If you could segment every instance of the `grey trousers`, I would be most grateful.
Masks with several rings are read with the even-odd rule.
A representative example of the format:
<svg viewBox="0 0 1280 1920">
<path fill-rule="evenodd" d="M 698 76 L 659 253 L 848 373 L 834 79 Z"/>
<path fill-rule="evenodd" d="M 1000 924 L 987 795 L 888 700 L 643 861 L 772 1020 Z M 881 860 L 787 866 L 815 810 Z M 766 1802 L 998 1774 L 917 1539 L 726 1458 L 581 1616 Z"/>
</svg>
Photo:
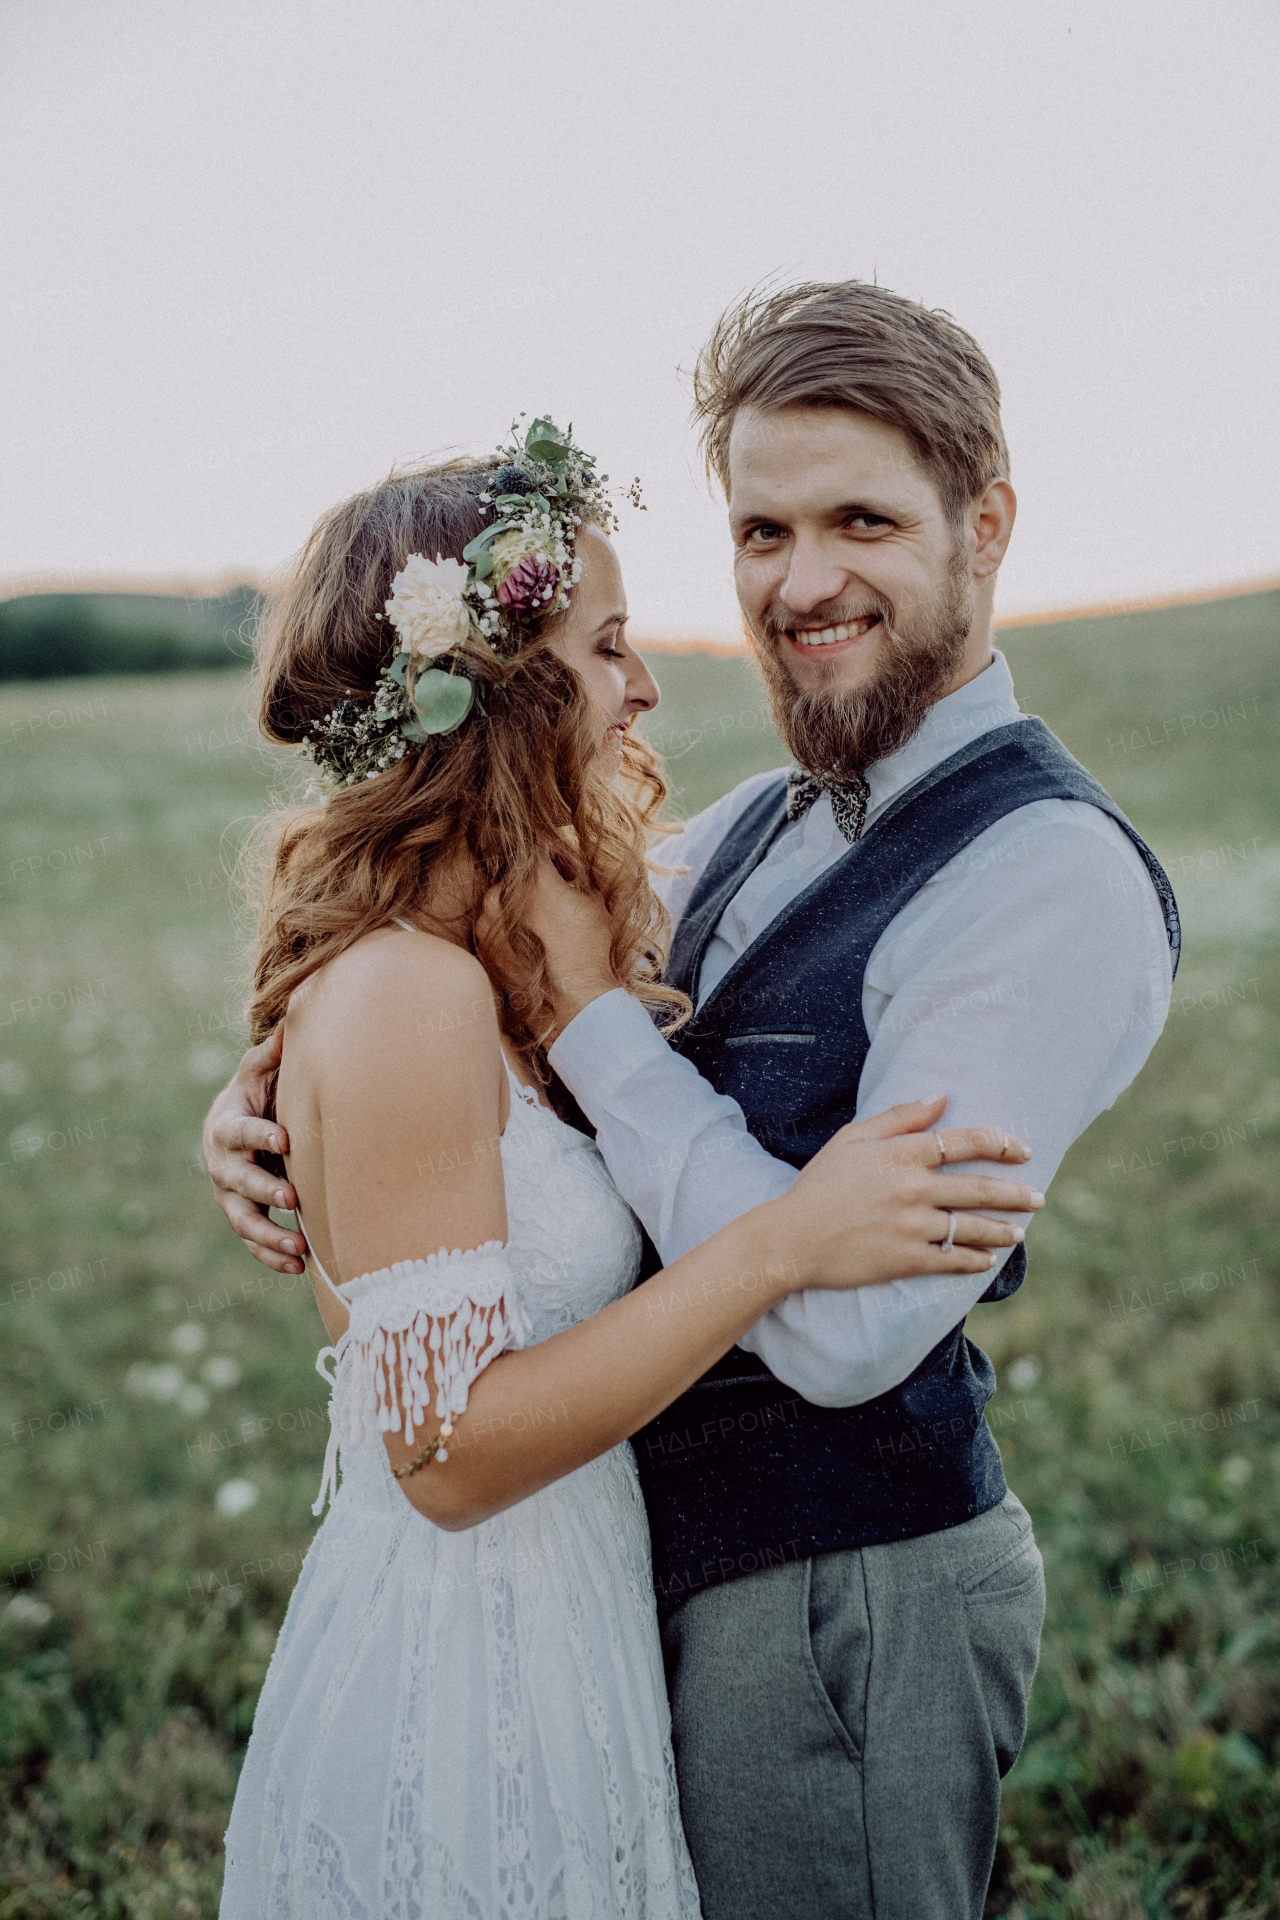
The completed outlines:
<svg viewBox="0 0 1280 1920">
<path fill-rule="evenodd" d="M 948 1531 L 777 1566 L 688 1598 L 666 1621 L 663 1632 L 682 1811 L 706 1920 L 980 1920 L 995 1848 L 1002 1777 L 1014 1763 L 1022 1742 L 1044 1611 L 1044 1571 L 1026 1510 L 1010 1493 L 999 1507 Z"/>
</svg>

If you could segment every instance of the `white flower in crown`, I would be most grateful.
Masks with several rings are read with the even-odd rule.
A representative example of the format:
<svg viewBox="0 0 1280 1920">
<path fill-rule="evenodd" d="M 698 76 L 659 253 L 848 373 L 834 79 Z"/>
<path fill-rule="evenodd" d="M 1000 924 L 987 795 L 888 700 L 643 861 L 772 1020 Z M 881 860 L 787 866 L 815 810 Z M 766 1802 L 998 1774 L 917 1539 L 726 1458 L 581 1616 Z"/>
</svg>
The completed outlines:
<svg viewBox="0 0 1280 1920">
<path fill-rule="evenodd" d="M 391 596 L 385 604 L 387 616 L 396 630 L 403 648 L 419 659 L 431 660 L 464 643 L 471 630 L 471 615 L 463 597 L 469 578 L 467 566 L 453 559 L 432 561 L 413 553 L 393 580 Z"/>
</svg>

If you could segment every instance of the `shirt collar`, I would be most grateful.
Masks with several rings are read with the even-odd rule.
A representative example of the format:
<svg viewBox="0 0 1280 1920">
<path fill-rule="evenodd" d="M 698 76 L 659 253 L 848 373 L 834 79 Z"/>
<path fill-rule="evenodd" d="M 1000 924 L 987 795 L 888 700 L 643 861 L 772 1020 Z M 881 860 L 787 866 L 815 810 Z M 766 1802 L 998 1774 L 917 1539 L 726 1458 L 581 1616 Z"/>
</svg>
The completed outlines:
<svg viewBox="0 0 1280 1920">
<path fill-rule="evenodd" d="M 994 650 L 994 659 L 980 674 L 930 708 L 918 732 L 902 747 L 867 769 L 869 793 L 867 823 L 888 803 L 940 763 L 987 732 L 1017 720 L 1021 714 L 1007 662 L 999 650 Z"/>
</svg>

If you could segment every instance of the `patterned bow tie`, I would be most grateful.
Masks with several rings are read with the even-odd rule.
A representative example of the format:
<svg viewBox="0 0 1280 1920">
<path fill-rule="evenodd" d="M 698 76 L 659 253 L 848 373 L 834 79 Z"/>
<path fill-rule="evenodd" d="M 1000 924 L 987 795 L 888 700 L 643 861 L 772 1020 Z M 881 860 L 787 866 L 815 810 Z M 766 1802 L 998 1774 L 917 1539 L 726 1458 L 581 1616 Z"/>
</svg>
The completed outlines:
<svg viewBox="0 0 1280 1920">
<path fill-rule="evenodd" d="M 865 778 L 856 773 L 846 781 L 837 781 L 828 776 L 816 776 L 802 769 L 792 767 L 787 774 L 787 817 L 790 822 L 802 818 L 824 791 L 829 795 L 835 823 L 844 838 L 851 844 L 856 843 L 862 833 L 869 797 L 869 787 Z"/>
</svg>

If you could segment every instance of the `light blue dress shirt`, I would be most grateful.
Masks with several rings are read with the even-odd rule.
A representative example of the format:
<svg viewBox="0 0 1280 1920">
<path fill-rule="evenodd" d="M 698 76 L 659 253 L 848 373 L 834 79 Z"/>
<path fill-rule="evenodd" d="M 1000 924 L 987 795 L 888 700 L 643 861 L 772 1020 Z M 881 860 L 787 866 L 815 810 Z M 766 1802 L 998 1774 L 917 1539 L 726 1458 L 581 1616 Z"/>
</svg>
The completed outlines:
<svg viewBox="0 0 1280 1920">
<path fill-rule="evenodd" d="M 1016 1174 L 1045 1190 L 1068 1147 L 1138 1074 L 1163 1024 L 1171 994 L 1171 960 L 1160 906 L 1141 858 L 1116 822 L 1087 803 L 1049 800 L 1019 808 L 988 828 L 927 882 L 887 927 L 870 956 L 862 984 L 862 1011 L 871 1043 L 859 1086 L 858 1118 L 944 1090 L 949 1097 L 942 1125 L 989 1124 L 1020 1135 L 1033 1147 L 1033 1159 Z M 618 990 L 584 1008 L 550 1050 L 551 1063 L 592 1120 L 609 1170 L 668 1264 L 743 1212 L 787 1190 L 796 1173 L 748 1134 L 739 1106 L 716 1091 L 661 1038 L 640 1003 Z M 873 1398 L 902 1382 L 987 1289 L 992 1275 L 908 1278 L 846 1292 L 814 1290 L 793 1293 L 741 1339 L 783 1381 L 820 1405 L 849 1405 Z M 785 828 L 726 908 L 703 957 L 698 996 L 709 997 L 734 961 L 782 909 L 847 850 L 824 795 L 801 820 Z M 896 796 L 961 747 L 1020 715 L 1008 666 L 998 651 L 985 671 L 935 705 L 912 741 L 869 769 L 868 828 Z M 657 849 L 661 865 L 684 870 L 654 881 L 676 922 L 716 847 L 744 807 L 775 774 L 749 778 Z"/>
</svg>

